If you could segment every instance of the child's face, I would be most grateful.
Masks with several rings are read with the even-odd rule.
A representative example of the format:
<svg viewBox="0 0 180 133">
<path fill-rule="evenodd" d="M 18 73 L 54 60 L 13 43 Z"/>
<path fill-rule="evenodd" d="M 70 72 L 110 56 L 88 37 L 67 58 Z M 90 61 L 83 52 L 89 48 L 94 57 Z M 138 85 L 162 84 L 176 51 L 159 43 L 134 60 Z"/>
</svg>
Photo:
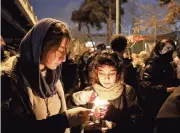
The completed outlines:
<svg viewBox="0 0 180 133">
<path fill-rule="evenodd" d="M 103 87 L 107 88 L 107 89 L 113 86 L 116 81 L 117 75 L 116 69 L 113 67 L 106 65 L 102 65 L 104 66 L 101 66 L 97 68 L 98 72 L 98 79 L 100 83 Z"/>
</svg>

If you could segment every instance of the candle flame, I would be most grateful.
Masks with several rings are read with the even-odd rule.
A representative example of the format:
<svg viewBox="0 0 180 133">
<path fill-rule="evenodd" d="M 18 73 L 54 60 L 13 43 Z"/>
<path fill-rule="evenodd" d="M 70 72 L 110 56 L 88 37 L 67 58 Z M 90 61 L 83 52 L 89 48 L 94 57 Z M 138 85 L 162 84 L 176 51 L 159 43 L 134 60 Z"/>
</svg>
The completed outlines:
<svg viewBox="0 0 180 133">
<path fill-rule="evenodd" d="M 103 108 L 106 109 L 106 107 L 104 107 L 110 103 L 106 100 L 103 100 L 98 97 L 96 97 L 94 101 L 93 100 L 94 105 L 92 109 L 91 110 L 91 115 L 95 115 L 93 116 L 98 117 L 98 112 L 100 111 L 99 108 Z M 99 115 L 99 117 L 100 117 L 100 116 Z"/>
<path fill-rule="evenodd" d="M 96 107 L 106 105 L 110 103 L 106 100 L 102 100 L 98 97 L 96 97 L 96 98 L 93 103 L 94 103 L 95 108 Z"/>
</svg>

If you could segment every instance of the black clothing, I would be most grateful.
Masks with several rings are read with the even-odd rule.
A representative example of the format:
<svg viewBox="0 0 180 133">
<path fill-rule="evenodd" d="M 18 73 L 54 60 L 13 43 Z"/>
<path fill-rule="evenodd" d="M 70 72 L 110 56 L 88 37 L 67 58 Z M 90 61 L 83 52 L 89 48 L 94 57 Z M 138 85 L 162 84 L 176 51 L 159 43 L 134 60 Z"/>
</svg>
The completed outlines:
<svg viewBox="0 0 180 133">
<path fill-rule="evenodd" d="M 92 84 L 90 83 L 89 78 L 89 73 L 92 69 L 93 65 L 92 67 L 93 63 L 92 63 L 96 56 L 97 55 L 101 52 L 100 51 L 96 51 L 92 53 L 89 53 L 89 56 L 84 59 L 84 57 L 86 54 L 85 52 L 81 57 L 80 62 L 78 66 L 79 75 L 80 83 L 80 89 L 78 90 L 82 90 L 86 87 Z"/>
<path fill-rule="evenodd" d="M 169 95 L 167 92 L 167 88 L 170 87 L 174 87 L 178 86 L 179 82 L 180 81 L 176 78 L 176 74 L 170 62 L 169 62 L 162 57 L 155 56 L 153 59 L 152 57 L 150 61 L 149 59 L 149 63 L 145 68 L 143 76 L 143 80 L 141 83 L 141 90 L 143 93 L 145 97 L 145 101 L 144 114 L 145 122 L 147 123 L 145 129 L 151 132 L 153 131 L 153 128 L 155 123 L 155 119 L 159 110 Z"/>
<path fill-rule="evenodd" d="M 126 58 L 122 58 L 123 60 L 124 68 L 123 70 L 124 82 L 129 85 L 133 87 L 133 88 L 136 93 L 138 102 L 141 108 L 143 109 L 144 104 L 144 100 L 140 87 L 141 78 L 140 76 L 139 67 L 134 67 L 130 59 Z"/>
<path fill-rule="evenodd" d="M 158 114 L 156 122 L 156 128 L 154 133 L 179 133 L 180 131 L 180 88 L 179 88 L 176 90 L 170 95 L 161 108 Z"/>
<path fill-rule="evenodd" d="M 67 93 L 76 87 L 76 85 L 78 82 L 78 78 L 77 74 L 78 64 L 70 60 L 68 60 L 62 64 L 62 68 L 61 77 L 62 80 L 61 80 L 64 86 L 64 90 L 65 94 Z"/>
<path fill-rule="evenodd" d="M 2 133 L 15 133 L 13 132 L 21 133 L 25 133 L 23 132 L 30 133 L 37 133 L 41 132 L 45 133 L 54 132 L 58 129 L 59 133 L 64 133 L 65 129 L 69 127 L 68 119 L 64 113 L 56 115 L 53 116 L 43 120 L 36 120 L 36 119 L 31 109 L 27 94 L 26 93 L 22 91 L 22 87 L 19 82 L 16 82 L 15 75 L 10 74 L 8 73 L 4 73 L 1 77 L 2 84 L 1 89 L 2 94 L 1 101 L 1 114 L 2 118 L 1 119 L 2 123 L 1 128 Z M 54 127 L 58 127 L 59 128 L 54 128 Z"/>
</svg>

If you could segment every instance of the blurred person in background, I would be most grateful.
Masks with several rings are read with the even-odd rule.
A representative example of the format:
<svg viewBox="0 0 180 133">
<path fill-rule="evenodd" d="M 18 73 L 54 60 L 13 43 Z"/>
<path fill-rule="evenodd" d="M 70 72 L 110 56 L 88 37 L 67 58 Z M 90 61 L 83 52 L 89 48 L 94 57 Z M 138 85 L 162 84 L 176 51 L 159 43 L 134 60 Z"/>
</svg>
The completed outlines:
<svg viewBox="0 0 180 133">
<path fill-rule="evenodd" d="M 152 51 L 151 55 L 148 60 L 148 63 L 145 68 L 141 84 L 141 90 L 143 93 L 145 97 L 144 118 L 146 123 L 145 128 L 145 132 L 147 132 L 152 133 L 154 128 L 155 120 L 156 117 L 159 110 L 165 101 L 171 93 L 175 90 L 178 85 L 179 80 L 177 78 L 171 62 L 173 61 L 172 55 L 175 50 L 175 45 L 173 40 L 167 39 L 163 39 L 159 41 L 158 41 L 155 46 L 153 51 Z"/>
<path fill-rule="evenodd" d="M 139 79 L 137 77 L 137 70 L 135 66 L 133 64 L 132 59 L 129 59 L 127 54 L 130 49 L 126 50 L 127 49 L 127 45 L 128 41 L 126 37 L 124 35 L 118 34 L 114 34 L 111 39 L 111 49 L 116 52 L 117 52 L 119 56 L 123 61 L 123 79 L 125 83 L 131 86 L 132 86 L 135 91 L 136 92 L 139 103 L 141 103 L 141 99 L 139 87 Z M 131 53 L 130 50 L 129 53 Z"/>
<path fill-rule="evenodd" d="M 96 49 L 99 51 L 106 50 L 106 46 L 105 43 L 101 42 L 98 42 L 96 45 Z"/>
<path fill-rule="evenodd" d="M 89 82 L 88 75 L 88 69 L 87 71 L 86 66 L 88 62 L 89 57 L 91 53 L 92 52 L 86 51 L 85 51 L 80 58 L 78 65 L 78 74 L 79 82 L 80 86 L 79 84 L 79 89 L 77 90 L 81 90 L 84 89 L 87 85 L 88 87 Z"/>
<path fill-rule="evenodd" d="M 149 58 L 149 54 L 145 51 L 141 51 L 138 55 L 138 63 L 139 67 L 137 71 L 139 74 L 140 79 L 142 80 L 143 75 L 146 64 L 147 59 Z"/>
<path fill-rule="evenodd" d="M 61 79 L 63 84 L 65 94 L 66 94 L 70 91 L 76 87 L 76 83 L 77 81 L 75 80 L 78 80 L 78 64 L 75 60 L 71 55 L 69 52 L 66 57 L 66 60 L 62 65 Z"/>
<path fill-rule="evenodd" d="M 105 43 L 101 42 L 97 42 L 96 46 L 96 50 L 92 52 L 88 52 L 88 51 L 83 54 L 80 59 L 81 63 L 79 67 L 79 71 L 80 85 L 80 90 L 81 90 L 90 85 L 91 84 L 89 78 L 89 72 L 91 71 L 92 67 L 92 61 L 101 51 L 106 50 L 106 47 Z"/>
<path fill-rule="evenodd" d="M 132 56 L 132 60 L 134 60 L 138 58 L 138 54 L 134 53 L 132 53 L 131 58 Z"/>
<path fill-rule="evenodd" d="M 156 120 L 156 127 L 154 133 L 179 133 L 180 131 L 180 98 L 180 83 L 179 81 L 179 86 L 167 99 L 164 103 L 160 110 L 159 111 Z M 179 46 L 176 51 L 177 53 L 174 59 L 176 74 L 177 72 L 177 78 L 180 79 L 180 43 Z"/>
</svg>

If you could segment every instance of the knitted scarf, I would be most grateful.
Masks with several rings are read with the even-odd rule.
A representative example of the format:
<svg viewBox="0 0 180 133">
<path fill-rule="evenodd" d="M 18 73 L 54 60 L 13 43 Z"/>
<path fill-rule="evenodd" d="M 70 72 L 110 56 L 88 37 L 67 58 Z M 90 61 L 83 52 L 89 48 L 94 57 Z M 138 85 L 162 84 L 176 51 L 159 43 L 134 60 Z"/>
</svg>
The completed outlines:
<svg viewBox="0 0 180 133">
<path fill-rule="evenodd" d="M 105 100 L 113 100 L 117 98 L 121 95 L 123 91 L 123 87 L 121 83 L 117 82 L 119 83 L 115 83 L 112 87 L 107 89 L 108 88 L 105 88 L 102 86 L 98 84 L 94 84 L 93 87 L 96 92 L 100 98 L 100 99 Z"/>
</svg>

